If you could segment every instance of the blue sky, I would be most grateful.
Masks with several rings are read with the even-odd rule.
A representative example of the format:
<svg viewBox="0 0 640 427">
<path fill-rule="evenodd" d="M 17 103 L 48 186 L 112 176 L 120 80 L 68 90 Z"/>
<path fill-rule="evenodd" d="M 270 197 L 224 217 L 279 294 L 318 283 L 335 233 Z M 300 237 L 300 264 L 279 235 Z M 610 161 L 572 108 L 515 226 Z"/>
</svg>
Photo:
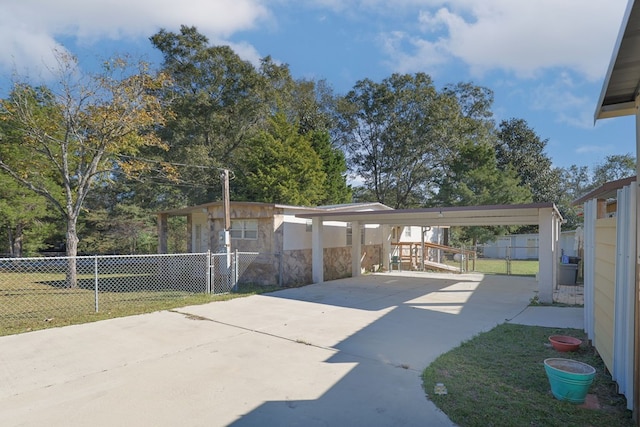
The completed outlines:
<svg viewBox="0 0 640 427">
<path fill-rule="evenodd" d="M 148 38 L 161 28 L 177 32 L 181 24 L 195 26 L 215 44 L 229 44 L 244 58 L 256 63 L 260 57 L 270 55 L 279 62 L 288 63 L 295 77 L 326 79 L 338 93 L 346 93 L 359 79 L 381 80 L 394 72 L 409 73 L 424 72 L 432 76 L 437 86 L 464 81 L 491 88 L 495 93 L 494 113 L 497 121 L 514 117 L 525 119 L 541 138 L 548 139 L 547 152 L 556 166 L 584 165 L 592 167 L 611 154 L 635 153 L 635 126 L 632 118 L 607 119 L 593 124 L 593 115 L 628 0 L 449 0 L 90 0 L 0 0 L 0 93 L 6 95 L 13 72 L 46 79 L 53 49 L 65 49 L 78 56 L 82 65 L 89 67 L 99 59 L 123 52 L 142 57 L 159 65 L 161 56 L 151 48 Z"/>
</svg>

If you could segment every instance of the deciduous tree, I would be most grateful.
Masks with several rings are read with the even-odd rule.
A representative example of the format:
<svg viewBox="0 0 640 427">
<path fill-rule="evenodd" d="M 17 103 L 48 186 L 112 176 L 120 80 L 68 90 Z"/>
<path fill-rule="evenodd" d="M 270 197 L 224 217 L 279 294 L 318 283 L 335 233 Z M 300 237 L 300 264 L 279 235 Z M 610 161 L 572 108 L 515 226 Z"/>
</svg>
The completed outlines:
<svg viewBox="0 0 640 427">
<path fill-rule="evenodd" d="M 66 222 L 66 254 L 71 257 L 68 272 L 68 286 L 77 286 L 75 263 L 78 243 L 77 223 L 85 200 L 98 176 L 109 172 L 116 165 L 128 173 L 148 167 L 134 158 L 144 146 L 162 147 L 164 145 L 152 130 L 164 122 L 160 101 L 155 95 L 167 81 L 165 74 L 153 75 L 145 62 L 133 63 L 125 59 L 117 58 L 106 62 L 102 71 L 95 75 L 82 72 L 75 58 L 64 54 L 58 54 L 60 68 L 56 70 L 58 82 L 53 88 L 35 87 L 23 81 L 15 84 L 9 97 L 0 101 L 1 140 L 0 149 L 0 169 L 26 188 L 47 199 Z M 166 166 L 167 173 L 171 173 L 171 168 Z"/>
</svg>

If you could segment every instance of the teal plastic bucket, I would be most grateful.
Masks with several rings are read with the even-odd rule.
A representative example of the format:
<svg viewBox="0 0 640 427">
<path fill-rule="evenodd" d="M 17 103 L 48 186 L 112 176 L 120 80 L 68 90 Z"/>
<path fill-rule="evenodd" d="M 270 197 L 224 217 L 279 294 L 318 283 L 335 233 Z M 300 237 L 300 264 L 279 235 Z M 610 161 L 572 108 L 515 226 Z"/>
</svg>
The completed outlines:
<svg viewBox="0 0 640 427">
<path fill-rule="evenodd" d="M 579 404 L 584 403 L 586 396 L 595 376 L 596 370 L 591 366 L 587 364 L 569 359 L 557 358 L 544 359 L 545 370 L 550 383 L 552 393 L 556 399 Z"/>
</svg>

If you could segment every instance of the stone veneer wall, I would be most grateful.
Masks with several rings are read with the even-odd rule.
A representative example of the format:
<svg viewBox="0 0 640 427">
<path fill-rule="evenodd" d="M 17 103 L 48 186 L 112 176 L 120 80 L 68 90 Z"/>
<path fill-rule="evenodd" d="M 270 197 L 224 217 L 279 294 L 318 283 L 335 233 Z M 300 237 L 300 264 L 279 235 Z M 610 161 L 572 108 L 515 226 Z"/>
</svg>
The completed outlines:
<svg viewBox="0 0 640 427">
<path fill-rule="evenodd" d="M 282 270 L 283 278 L 282 282 L 284 286 L 292 286 L 312 283 L 312 253 L 310 249 L 300 250 L 285 251 L 282 257 Z M 351 266 L 351 247 L 341 247 L 339 248 L 324 248 L 324 280 L 333 280 L 352 276 Z M 363 257 L 362 267 L 367 271 L 371 271 L 381 265 L 381 259 L 382 245 L 368 245 L 363 247 Z"/>
</svg>

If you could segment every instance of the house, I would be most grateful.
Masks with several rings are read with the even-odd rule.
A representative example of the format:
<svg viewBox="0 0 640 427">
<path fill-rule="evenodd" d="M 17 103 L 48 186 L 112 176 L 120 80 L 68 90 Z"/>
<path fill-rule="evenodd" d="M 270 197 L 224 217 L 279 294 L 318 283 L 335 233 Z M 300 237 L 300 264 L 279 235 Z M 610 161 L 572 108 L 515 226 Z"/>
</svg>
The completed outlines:
<svg viewBox="0 0 640 427">
<path fill-rule="evenodd" d="M 636 177 L 631 177 L 607 183 L 575 201 L 574 205 L 582 205 L 584 213 L 584 266 L 585 330 L 612 376 L 617 383 L 619 392 L 627 397 L 627 407 L 633 410 L 634 380 L 634 351 L 635 317 L 634 312 L 636 261 Z"/>
<path fill-rule="evenodd" d="M 585 282 L 585 326 L 598 351 L 613 347 L 609 362 L 613 367 L 612 375 L 619 385 L 620 390 L 627 398 L 628 406 L 633 409 L 635 421 L 640 420 L 638 413 L 640 406 L 640 311 L 637 306 L 640 296 L 639 261 L 636 250 L 640 237 L 639 217 L 635 206 L 639 190 L 637 183 L 630 183 L 618 198 L 616 217 L 607 219 L 616 223 L 616 239 L 611 241 L 611 232 L 594 229 L 600 224 L 605 225 L 599 213 L 605 210 L 595 197 L 585 203 L 585 221 L 596 222 L 594 226 L 585 229 L 585 267 L 591 265 L 594 270 L 589 273 L 585 268 L 585 281 L 589 274 L 595 282 Z M 635 117 L 636 135 L 636 160 L 640 154 L 640 41 L 640 2 L 630 0 L 627 6 L 594 115 L 595 120 L 628 116 Z M 600 332 L 595 328 L 608 318 L 614 319 L 613 329 L 623 324 L 629 327 L 625 334 L 614 331 L 613 344 L 609 338 L 604 344 L 600 339 L 605 332 Z M 596 285 L 596 279 L 615 274 L 615 284 L 606 288 Z M 615 268 L 612 263 L 613 250 L 609 247 L 607 261 L 599 256 L 604 251 L 597 248 L 607 244 L 616 246 Z M 628 298 L 630 307 L 625 312 L 616 312 L 618 298 Z M 610 301 L 607 305 L 597 305 L 597 292 L 605 293 Z M 626 366 L 618 367 L 617 361 L 633 359 L 633 370 Z M 627 257 L 631 259 L 626 269 L 618 264 Z M 636 163 L 636 176 L 640 168 L 640 164 Z M 619 354 L 626 351 L 632 356 Z M 627 218 L 619 221 L 620 216 Z M 625 275 L 619 278 L 618 273 Z M 589 234 L 595 230 L 594 235 Z"/>
<path fill-rule="evenodd" d="M 279 283 L 283 286 L 312 283 L 311 254 L 313 221 L 296 216 L 302 214 L 321 214 L 345 212 L 387 211 L 392 209 L 380 203 L 359 203 L 314 207 L 306 207 L 254 202 L 231 202 L 229 211 L 231 251 L 260 253 L 259 258 L 252 263 L 252 268 L 245 272 L 244 279 L 259 283 Z M 374 224 L 364 224 L 358 227 L 359 231 L 354 230 L 349 222 L 333 221 L 324 224 L 324 277 L 329 280 L 350 276 L 352 267 L 351 248 L 354 238 L 358 238 L 361 248 L 361 269 L 368 271 L 379 270 L 384 263 L 383 259 L 389 255 L 382 252 L 384 238 L 381 226 Z M 223 252 L 224 214 L 223 202 L 213 202 L 200 205 L 165 211 L 158 213 L 159 253 L 167 253 L 167 219 L 171 216 L 186 216 L 187 251 L 198 253 L 209 251 Z M 425 230 L 421 227 L 403 226 L 393 228 L 392 243 L 429 241 L 441 239 L 441 228 Z"/>
</svg>

